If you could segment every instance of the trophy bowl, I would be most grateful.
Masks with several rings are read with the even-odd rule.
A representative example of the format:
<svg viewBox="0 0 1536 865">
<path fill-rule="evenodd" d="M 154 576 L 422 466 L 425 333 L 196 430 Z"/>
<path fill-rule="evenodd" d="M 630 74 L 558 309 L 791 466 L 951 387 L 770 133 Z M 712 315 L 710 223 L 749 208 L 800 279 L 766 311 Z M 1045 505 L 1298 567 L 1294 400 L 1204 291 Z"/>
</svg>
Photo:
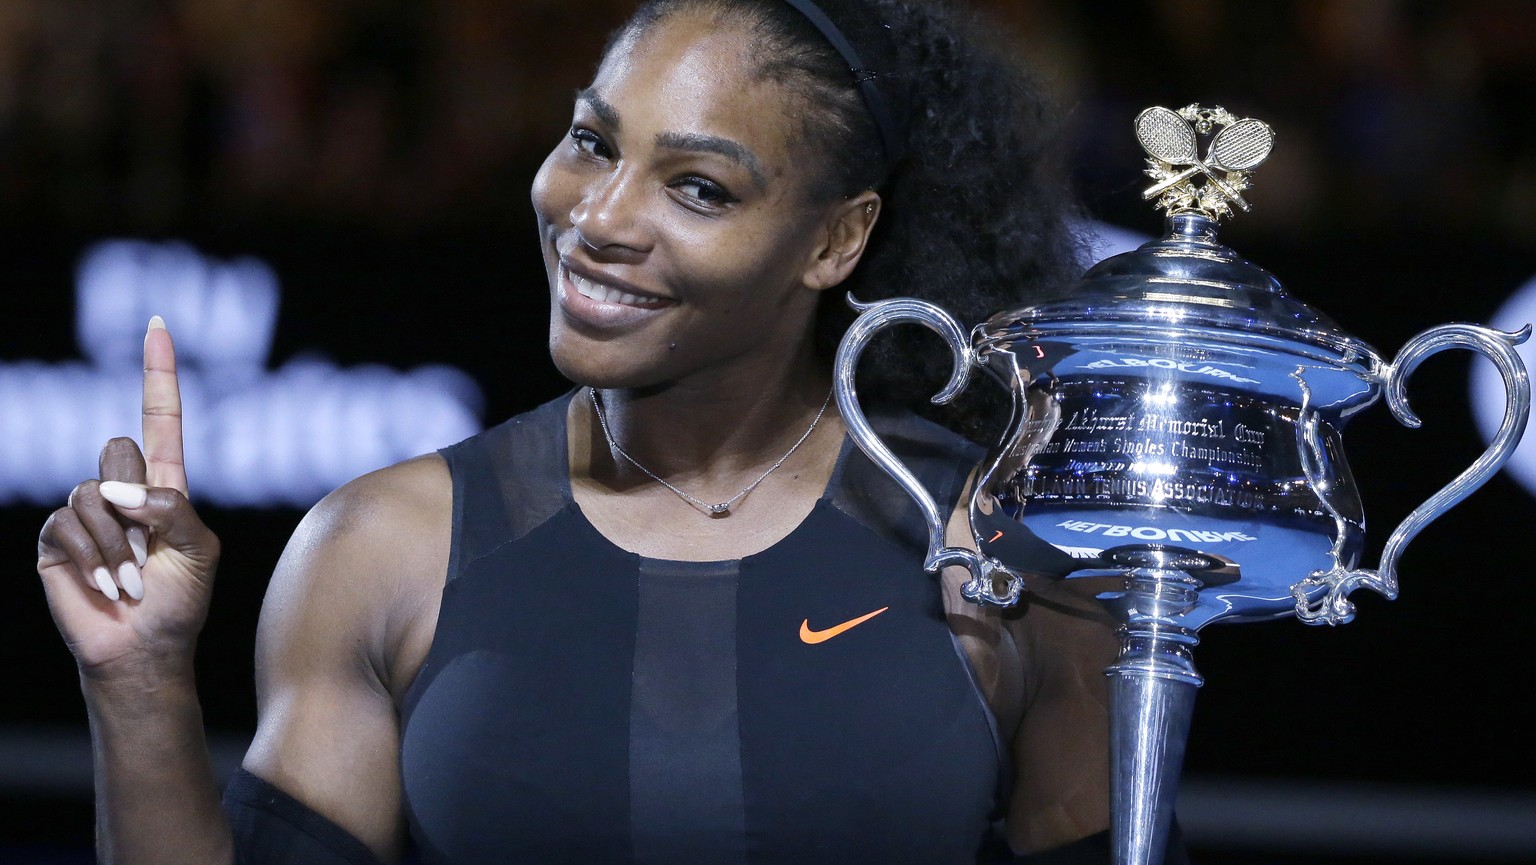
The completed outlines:
<svg viewBox="0 0 1536 865">
<path fill-rule="evenodd" d="M 1517 446 L 1529 415 L 1530 385 L 1515 346 L 1529 337 L 1471 324 L 1443 324 L 1414 335 L 1390 361 L 1320 312 L 1288 294 L 1277 278 L 1218 242 L 1218 222 L 1236 209 L 1248 210 L 1249 172 L 1268 156 L 1275 136 L 1264 122 L 1193 104 L 1177 111 L 1150 107 L 1134 121 L 1154 183 L 1143 193 L 1167 213 L 1163 237 L 1094 265 L 1083 277 L 1038 302 L 1001 311 L 967 330 L 936 305 L 903 297 L 863 306 L 840 346 L 835 365 L 837 400 L 853 439 L 914 498 L 929 524 L 928 569 L 961 564 L 972 574 L 962 593 L 977 604 L 1013 605 L 1032 578 L 1109 580 L 1097 598 L 1120 622 L 1121 655 L 1112 667 L 1112 836 L 1119 865 L 1161 863 L 1199 676 L 1191 655 L 1204 625 L 1295 616 L 1310 624 L 1342 624 L 1355 616 L 1348 594 L 1363 585 L 1391 599 L 1397 594 L 1396 566 L 1405 546 L 1423 527 L 1487 481 Z M 953 375 L 935 402 L 945 402 L 963 390 L 978 367 L 1010 392 L 1012 419 L 975 473 L 968 507 L 974 546 L 945 546 L 944 514 L 865 422 L 854 384 L 858 357 L 875 333 L 907 321 L 939 332 L 954 353 Z M 1408 427 L 1421 424 L 1406 402 L 1406 381 L 1425 358 L 1456 347 L 1489 357 L 1505 383 L 1508 405 L 1499 431 L 1474 463 L 1413 512 L 1390 534 L 1375 569 L 1359 567 L 1366 532 L 1361 500 L 1345 458 L 1342 430 L 1348 419 L 1385 397 L 1394 416 Z"/>
</svg>

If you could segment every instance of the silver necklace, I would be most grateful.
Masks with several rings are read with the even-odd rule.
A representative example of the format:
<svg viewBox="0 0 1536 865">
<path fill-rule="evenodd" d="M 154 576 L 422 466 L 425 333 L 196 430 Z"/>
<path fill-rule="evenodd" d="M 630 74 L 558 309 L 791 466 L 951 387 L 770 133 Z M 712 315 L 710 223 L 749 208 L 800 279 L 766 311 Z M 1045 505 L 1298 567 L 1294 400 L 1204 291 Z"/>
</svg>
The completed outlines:
<svg viewBox="0 0 1536 865">
<path fill-rule="evenodd" d="M 831 401 L 832 395 L 830 391 L 809 427 L 791 447 L 771 466 L 761 475 L 727 500 L 712 504 L 699 499 L 672 484 L 640 463 L 619 445 L 610 431 L 596 388 L 590 388 L 589 392 L 593 409 L 602 431 L 609 446 L 622 457 L 646 475 L 664 486 L 690 504 L 711 516 L 727 516 L 735 505 L 751 492 L 771 474 L 785 463 L 809 437 L 818 424 Z"/>
</svg>

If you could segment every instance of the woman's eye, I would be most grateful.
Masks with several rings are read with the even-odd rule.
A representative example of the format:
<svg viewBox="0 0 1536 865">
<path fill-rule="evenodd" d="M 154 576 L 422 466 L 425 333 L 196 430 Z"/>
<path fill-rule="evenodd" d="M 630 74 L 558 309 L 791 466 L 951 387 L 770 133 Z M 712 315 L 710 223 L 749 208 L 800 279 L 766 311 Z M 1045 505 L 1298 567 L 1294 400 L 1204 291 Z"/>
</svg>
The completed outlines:
<svg viewBox="0 0 1536 865">
<path fill-rule="evenodd" d="M 584 153 L 600 158 L 606 159 L 611 157 L 611 152 L 607 145 L 599 135 L 591 130 L 580 127 L 573 127 L 569 134 L 576 148 Z"/>
<path fill-rule="evenodd" d="M 716 183 L 700 177 L 688 177 L 673 183 L 673 188 L 694 199 L 712 206 L 722 206 L 737 201 L 725 188 Z"/>
</svg>

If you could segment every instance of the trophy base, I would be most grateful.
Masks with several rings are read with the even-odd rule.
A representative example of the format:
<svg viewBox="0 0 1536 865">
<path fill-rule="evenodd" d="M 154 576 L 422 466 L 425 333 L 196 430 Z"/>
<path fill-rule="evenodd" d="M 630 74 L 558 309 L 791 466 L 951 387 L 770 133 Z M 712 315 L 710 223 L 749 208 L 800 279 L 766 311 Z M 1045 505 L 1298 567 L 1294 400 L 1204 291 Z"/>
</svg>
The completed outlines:
<svg viewBox="0 0 1536 865">
<path fill-rule="evenodd" d="M 1122 621 L 1120 657 L 1106 672 L 1113 680 L 1111 689 L 1112 843 L 1115 865 L 1163 865 L 1196 693 L 1204 681 L 1193 665 L 1192 650 L 1199 641 L 1196 631 L 1179 622 L 1197 602 L 1206 575 L 1220 572 L 1225 564 L 1218 558 L 1182 548 L 1138 544 L 1105 550 L 1103 559 L 1124 568 L 1125 590 L 1105 600 Z"/>
</svg>

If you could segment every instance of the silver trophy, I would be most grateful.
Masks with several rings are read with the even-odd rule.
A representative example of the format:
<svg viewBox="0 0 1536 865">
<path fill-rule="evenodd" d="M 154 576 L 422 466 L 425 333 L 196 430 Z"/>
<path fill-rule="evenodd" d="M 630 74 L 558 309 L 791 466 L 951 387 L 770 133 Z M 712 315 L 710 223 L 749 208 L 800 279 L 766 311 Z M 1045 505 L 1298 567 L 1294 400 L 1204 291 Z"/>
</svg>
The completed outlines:
<svg viewBox="0 0 1536 865">
<path fill-rule="evenodd" d="M 1096 596 L 1120 622 L 1121 655 L 1106 672 L 1112 679 L 1112 834 L 1116 865 L 1161 865 L 1199 675 L 1191 660 L 1199 629 L 1212 622 L 1265 620 L 1294 615 L 1308 624 L 1341 624 L 1354 618 L 1348 595 L 1362 585 L 1390 599 L 1397 594 L 1396 566 L 1406 544 L 1430 522 L 1483 484 L 1509 458 L 1526 426 L 1531 401 L 1527 371 L 1513 348 L 1529 336 L 1470 324 L 1437 325 L 1413 337 L 1391 361 L 1285 291 L 1275 278 L 1217 241 L 1217 224 L 1235 208 L 1248 210 L 1249 173 L 1271 153 L 1275 135 L 1264 122 L 1193 104 L 1182 109 L 1148 108 L 1134 122 L 1154 183 L 1144 194 L 1168 214 L 1164 237 L 1101 262 L 1050 299 L 997 313 L 969 331 L 932 303 L 900 298 L 866 305 L 840 346 L 835 365 L 837 403 L 856 443 L 915 499 L 929 524 L 928 569 L 960 564 L 972 573 L 964 597 L 982 604 L 1013 605 L 1039 568 L 991 542 L 1018 526 L 1073 558 L 1059 579 L 1108 578 L 1114 589 Z M 968 508 L 975 549 L 944 544 L 945 513 L 873 432 L 859 407 L 854 382 L 857 359 L 875 333 L 900 322 L 917 322 L 941 334 L 954 353 L 953 376 L 934 402 L 944 403 L 966 388 L 973 369 L 982 368 L 1011 393 L 1013 413 L 1007 429 L 979 467 Z M 1411 428 L 1420 424 L 1405 398 L 1405 382 L 1423 359 L 1449 348 L 1469 348 L 1494 362 L 1506 385 L 1507 407 L 1494 441 L 1472 465 L 1412 513 L 1388 536 L 1378 568 L 1359 568 L 1364 535 L 1361 500 L 1344 458 L 1342 424 L 1385 394 L 1394 417 Z"/>
</svg>

